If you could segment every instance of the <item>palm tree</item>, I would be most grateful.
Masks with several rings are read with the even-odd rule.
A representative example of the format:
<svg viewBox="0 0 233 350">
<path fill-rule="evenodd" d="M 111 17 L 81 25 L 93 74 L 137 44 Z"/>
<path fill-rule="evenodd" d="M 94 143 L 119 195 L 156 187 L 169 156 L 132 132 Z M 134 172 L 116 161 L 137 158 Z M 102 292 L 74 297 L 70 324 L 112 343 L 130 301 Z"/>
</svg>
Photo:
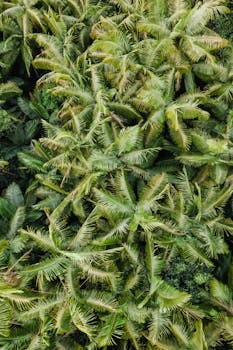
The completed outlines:
<svg viewBox="0 0 233 350">
<path fill-rule="evenodd" d="M 30 67 L 32 59 L 32 54 L 31 49 L 29 43 L 28 45 L 29 36 L 33 31 L 33 27 L 44 29 L 43 23 L 40 12 L 35 6 L 40 0 L 22 0 L 18 1 L 8 2 L 7 1 L 2 3 L 3 10 L 1 13 L 0 20 L 2 24 L 2 29 L 4 30 L 5 42 L 5 47 L 6 59 L 10 59 L 10 67 L 14 62 L 20 50 L 26 69 L 28 75 L 30 76 Z M 11 55 L 13 51 L 14 53 L 13 57 L 10 57 L 8 53 L 10 49 Z M 5 65 L 8 66 L 9 64 L 6 60 Z"/>
<path fill-rule="evenodd" d="M 223 0 L 208 0 L 201 2 L 180 0 L 174 1 L 114 0 L 110 2 L 93 0 L 31 1 L 3 2 L 1 16 L 4 44 L 0 46 L 1 66 L 6 67 L 8 55 L 13 44 L 21 46 L 26 68 L 29 75 L 31 62 L 38 75 L 37 85 L 29 103 L 27 95 L 14 99 L 22 93 L 15 83 L 9 82 L 0 85 L 0 102 L 3 107 L 3 134 L 15 115 L 21 120 L 23 114 L 34 119 L 20 134 L 31 140 L 35 124 L 41 117 L 43 130 L 36 140 L 18 150 L 19 170 L 22 185 L 12 184 L 4 189 L 0 197 L 0 344 L 3 350 L 46 349 L 194 350 L 216 349 L 221 345 L 226 348 L 232 345 L 232 278 L 231 239 L 233 224 L 230 209 L 233 190 L 231 169 L 232 117 L 224 118 L 231 96 L 231 63 L 222 67 L 218 52 L 229 43 L 207 27 L 209 21 L 228 11 Z M 48 115 L 50 110 L 40 106 L 38 95 L 46 92 L 61 99 L 52 118 Z M 6 164 L 5 158 L 0 163 L 0 172 Z M 19 53 L 18 48 L 9 67 Z M 4 135 L 8 140 L 15 141 L 8 135 Z M 3 75 L 8 80 L 8 70 Z"/>
</svg>

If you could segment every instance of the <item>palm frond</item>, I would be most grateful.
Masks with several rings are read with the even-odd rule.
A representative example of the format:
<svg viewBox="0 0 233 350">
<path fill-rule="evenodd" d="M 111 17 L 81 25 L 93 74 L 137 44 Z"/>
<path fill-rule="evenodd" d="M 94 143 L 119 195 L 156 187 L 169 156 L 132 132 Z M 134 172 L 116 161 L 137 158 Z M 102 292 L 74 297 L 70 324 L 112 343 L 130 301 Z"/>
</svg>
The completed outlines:
<svg viewBox="0 0 233 350">
<path fill-rule="evenodd" d="M 197 4 L 196 11 L 193 11 L 193 12 L 189 18 L 188 24 L 187 27 L 187 31 L 191 34 L 199 33 L 205 26 L 209 21 L 214 19 L 218 16 L 222 14 L 225 14 L 229 12 L 229 9 L 224 5 L 226 1 L 222 0 L 211 0 L 207 1 L 202 4 Z"/>
<path fill-rule="evenodd" d="M 102 328 L 97 336 L 97 340 L 98 344 L 99 347 L 110 346 L 116 344 L 116 340 L 122 336 L 123 332 L 123 327 L 126 321 L 123 318 L 113 314 L 111 317 L 108 316 L 104 318 L 104 322 Z"/>
<path fill-rule="evenodd" d="M 95 189 L 95 194 L 97 198 L 99 201 L 99 203 L 108 209 L 113 212 L 117 212 L 121 214 L 128 214 L 132 213 L 133 208 L 132 203 L 128 202 L 125 198 L 118 197 L 102 191 Z"/>
<path fill-rule="evenodd" d="M 21 228 L 25 220 L 25 207 L 18 207 L 16 210 L 15 214 L 13 215 L 11 219 L 9 228 L 8 233 L 8 237 L 12 239 L 16 234 L 19 228 Z"/>
<path fill-rule="evenodd" d="M 39 230 L 35 231 L 32 229 L 28 228 L 28 230 L 20 229 L 19 232 L 21 234 L 31 238 L 34 241 L 43 249 L 46 251 L 48 250 L 53 252 L 57 252 L 58 250 L 57 248 L 51 240 L 48 235 L 44 234 L 40 231 Z"/>
<path fill-rule="evenodd" d="M 157 341 L 158 341 L 163 337 L 169 335 L 170 332 L 169 327 L 169 320 L 167 314 L 159 311 L 158 309 L 157 311 L 153 311 L 151 321 L 149 325 L 149 333 L 148 338 L 152 345 L 156 345 Z"/>
<path fill-rule="evenodd" d="M 170 285 L 169 285 L 165 283 L 159 288 L 158 293 L 158 304 L 160 308 L 162 311 L 173 310 L 185 304 L 189 301 L 191 296 L 187 293 L 185 292 L 181 292 Z"/>
<path fill-rule="evenodd" d="M 60 257 L 52 256 L 52 257 L 45 259 L 45 260 L 33 265 L 25 267 L 21 272 L 20 270 L 20 276 L 24 277 L 28 279 L 33 278 L 37 276 L 43 276 L 46 280 L 51 281 L 55 280 L 56 279 L 63 274 L 68 265 L 68 261 L 65 257 Z"/>
<path fill-rule="evenodd" d="M 92 306 L 95 309 L 105 311 L 112 313 L 118 312 L 117 306 L 118 308 L 117 301 L 114 299 L 113 299 L 111 294 L 103 293 L 105 292 L 92 291 L 86 300 L 87 304 Z"/>
<path fill-rule="evenodd" d="M 7 303 L 2 299 L 0 301 L 0 335 L 4 337 L 9 337 L 10 335 L 10 327 L 12 320 L 12 311 L 10 305 Z"/>
<path fill-rule="evenodd" d="M 13 183 L 10 184 L 6 190 L 5 197 L 10 203 L 16 207 L 18 207 L 23 206 L 24 202 L 24 198 L 22 192 L 20 188 L 17 184 L 13 182 Z"/>
<path fill-rule="evenodd" d="M 93 338 L 96 332 L 95 316 L 94 313 L 88 310 L 82 310 L 80 306 L 73 302 L 71 302 L 70 305 L 70 310 L 71 318 L 73 323 L 77 329 L 84 333 L 91 339 Z"/>
<path fill-rule="evenodd" d="M 230 304 L 232 300 L 232 293 L 227 286 L 215 279 L 211 281 L 210 288 L 210 292 L 212 297 L 221 302 L 224 304 Z"/>
</svg>

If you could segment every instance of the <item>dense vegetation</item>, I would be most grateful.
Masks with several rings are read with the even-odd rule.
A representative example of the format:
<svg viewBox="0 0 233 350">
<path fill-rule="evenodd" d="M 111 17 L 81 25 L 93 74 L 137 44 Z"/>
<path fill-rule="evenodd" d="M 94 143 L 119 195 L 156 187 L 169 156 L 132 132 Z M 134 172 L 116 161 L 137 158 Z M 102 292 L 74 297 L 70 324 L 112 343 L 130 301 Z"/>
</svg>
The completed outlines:
<svg viewBox="0 0 233 350">
<path fill-rule="evenodd" d="M 4 350 L 82 349 L 127 350 L 222 350 L 233 349 L 233 263 L 232 259 L 233 237 L 233 101 L 232 6 L 223 0 L 18 0 L 0 2 L 0 297 L 0 348 Z"/>
</svg>

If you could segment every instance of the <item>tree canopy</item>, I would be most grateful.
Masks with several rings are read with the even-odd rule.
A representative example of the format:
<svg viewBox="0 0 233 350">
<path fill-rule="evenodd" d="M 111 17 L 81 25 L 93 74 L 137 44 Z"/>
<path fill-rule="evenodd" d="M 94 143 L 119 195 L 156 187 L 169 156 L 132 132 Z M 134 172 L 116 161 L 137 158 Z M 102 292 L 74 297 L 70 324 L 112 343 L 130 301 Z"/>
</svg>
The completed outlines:
<svg viewBox="0 0 233 350">
<path fill-rule="evenodd" d="M 233 216 L 232 212 L 233 178 L 233 74 L 232 35 L 229 24 L 232 20 L 232 5 L 223 0 L 57 0 L 8 0 L 0 3 L 0 272 L 0 348 L 4 350 L 44 350 L 48 349 L 91 350 L 227 350 L 233 347 Z"/>
</svg>

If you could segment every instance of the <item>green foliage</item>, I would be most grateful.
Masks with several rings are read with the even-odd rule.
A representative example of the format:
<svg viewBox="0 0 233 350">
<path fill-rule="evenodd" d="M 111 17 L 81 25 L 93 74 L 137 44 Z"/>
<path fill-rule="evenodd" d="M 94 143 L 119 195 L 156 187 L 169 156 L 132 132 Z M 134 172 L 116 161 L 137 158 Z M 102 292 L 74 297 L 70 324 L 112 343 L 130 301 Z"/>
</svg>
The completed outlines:
<svg viewBox="0 0 233 350">
<path fill-rule="evenodd" d="M 228 5 L 231 10 L 231 12 L 225 16 L 217 19 L 211 24 L 212 28 L 217 32 L 223 37 L 231 41 L 232 43 L 233 39 L 232 28 L 233 23 L 232 14 L 233 7 L 230 1 Z"/>
<path fill-rule="evenodd" d="M 228 30 L 221 22 L 230 27 L 230 13 L 224 0 L 191 1 L 185 0 L 102 0 L 26 1 L 1 1 L 0 13 L 0 168 L 0 346 L 3 350 L 46 349 L 192 350 L 231 349 L 233 342 L 233 284 L 232 243 L 233 227 L 232 204 L 233 129 L 232 46 Z"/>
<path fill-rule="evenodd" d="M 1 119 L 0 132 L 2 133 L 7 131 L 8 130 L 9 130 L 11 122 L 12 122 L 12 118 L 10 114 L 6 110 L 2 109 L 0 109 L 0 121 Z"/>
</svg>

